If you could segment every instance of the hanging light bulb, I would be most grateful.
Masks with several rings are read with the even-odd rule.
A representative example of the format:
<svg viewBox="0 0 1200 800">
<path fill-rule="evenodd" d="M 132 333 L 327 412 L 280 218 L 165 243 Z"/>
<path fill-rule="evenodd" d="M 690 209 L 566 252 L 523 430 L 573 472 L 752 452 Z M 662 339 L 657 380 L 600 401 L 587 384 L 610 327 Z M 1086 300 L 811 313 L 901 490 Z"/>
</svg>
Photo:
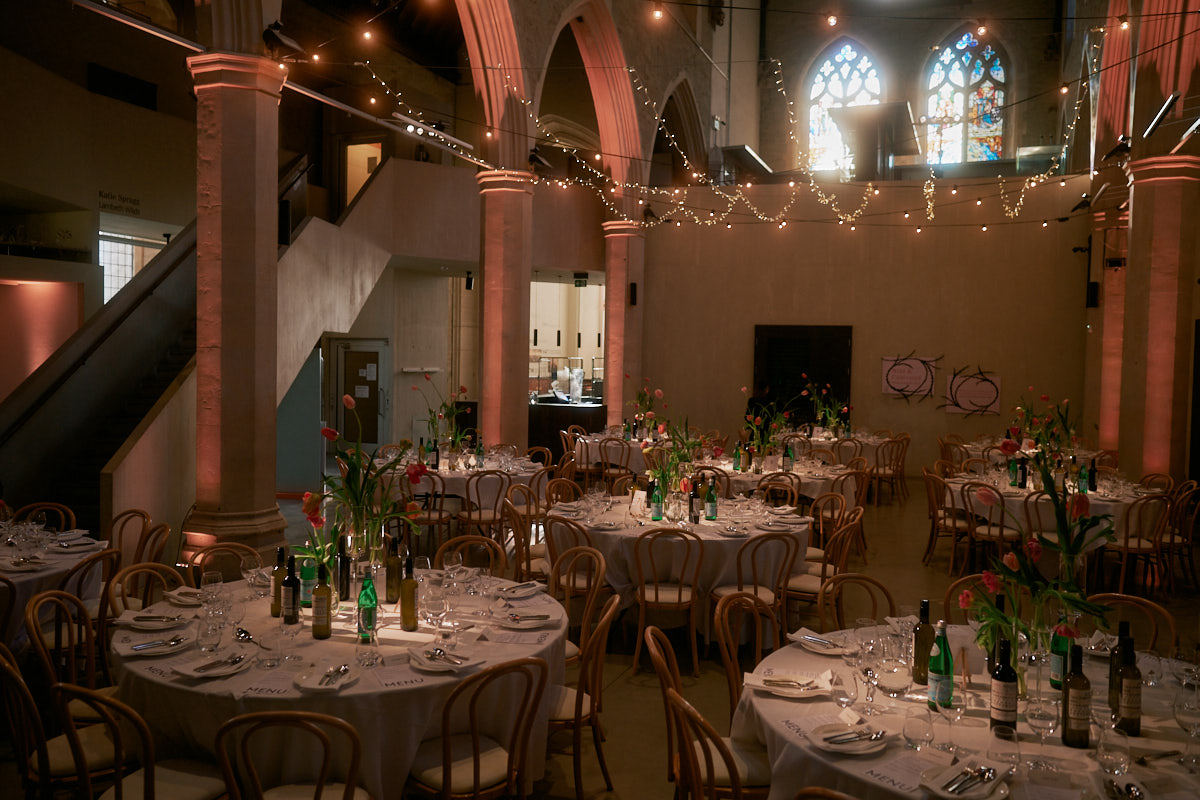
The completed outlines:
<svg viewBox="0 0 1200 800">
<path fill-rule="evenodd" d="M 983 232 L 987 232 L 988 228 L 988 226 L 986 225 L 982 225 L 981 227 L 981 231 Z"/>
<path fill-rule="evenodd" d="M 831 27 L 837 26 L 838 20 L 837 15 L 830 14 L 826 19 L 827 24 Z"/>
<path fill-rule="evenodd" d="M 987 31 L 986 26 L 981 24 L 977 28 L 977 35 L 982 36 L 986 35 Z"/>
<path fill-rule="evenodd" d="M 1123 14 L 1118 16 L 1119 26 L 1121 30 L 1127 30 L 1129 27 L 1129 20 L 1127 15 Z"/>
<path fill-rule="evenodd" d="M 1067 83 L 1063 83 L 1060 88 L 1060 94 L 1066 95 L 1069 91 L 1069 86 Z"/>
<path fill-rule="evenodd" d="M 977 198 L 976 204 L 977 206 L 981 206 L 982 204 L 982 200 L 981 198 Z"/>
<path fill-rule="evenodd" d="M 957 185 L 952 186 L 951 194 L 953 195 L 957 195 L 958 191 L 958 189 Z"/>
<path fill-rule="evenodd" d="M 659 20 L 663 19 L 665 12 L 662 2 L 655 2 L 653 5 L 652 16 L 654 20 Z"/>
</svg>

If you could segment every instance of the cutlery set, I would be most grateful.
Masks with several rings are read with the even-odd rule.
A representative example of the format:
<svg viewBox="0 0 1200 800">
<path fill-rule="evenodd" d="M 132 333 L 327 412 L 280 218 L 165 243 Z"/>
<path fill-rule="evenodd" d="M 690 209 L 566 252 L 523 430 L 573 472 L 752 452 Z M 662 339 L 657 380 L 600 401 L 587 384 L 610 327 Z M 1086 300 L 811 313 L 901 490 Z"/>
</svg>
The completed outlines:
<svg viewBox="0 0 1200 800">
<path fill-rule="evenodd" d="M 161 639 L 134 645 L 130 648 L 133 651 L 138 652 L 162 647 L 171 648 L 177 647 L 185 641 L 186 637 L 182 635 L 177 635 L 170 639 Z"/>
<path fill-rule="evenodd" d="M 817 636 L 809 634 L 802 634 L 799 638 L 806 642 L 828 649 L 836 649 L 840 646 L 827 639 Z"/>
<path fill-rule="evenodd" d="M 209 662 L 194 668 L 194 673 L 205 673 L 217 669 L 231 667 L 241 663 L 246 657 L 242 654 L 237 654 L 227 658 Z"/>
<path fill-rule="evenodd" d="M 1104 786 L 1107 797 L 1111 800 L 1142 800 L 1144 794 L 1141 788 L 1136 784 L 1132 782 L 1127 783 L 1123 788 L 1111 778 L 1106 778 L 1104 782 Z"/>
<path fill-rule="evenodd" d="M 824 737 L 823 741 L 828 744 L 833 745 L 844 745 L 859 742 L 867 742 L 876 741 L 882 738 L 886 735 L 886 731 L 882 729 L 873 731 L 870 727 L 841 732 L 836 734 Z"/>
<path fill-rule="evenodd" d="M 1002 773 L 998 773 L 996 769 L 987 765 L 982 765 L 973 769 L 968 767 L 964 769 L 957 775 L 940 788 L 947 793 L 960 795 L 980 785 L 986 785 L 998 780 L 1003 780 L 1014 772 L 1016 768 L 1010 768 Z"/>
<path fill-rule="evenodd" d="M 766 677 L 761 680 L 764 686 L 784 688 L 799 689 L 805 688 L 810 686 L 814 683 L 812 679 L 802 681 L 793 679 L 777 678 Z"/>
<path fill-rule="evenodd" d="M 455 666 L 459 666 L 465 663 L 464 660 L 455 656 L 449 654 L 442 648 L 437 647 L 424 651 L 425 658 L 431 661 L 441 661 Z"/>
<path fill-rule="evenodd" d="M 318 686 L 333 686 L 343 677 L 349 672 L 350 668 L 348 664 L 343 664 L 336 667 L 330 667 L 318 682 Z"/>
</svg>

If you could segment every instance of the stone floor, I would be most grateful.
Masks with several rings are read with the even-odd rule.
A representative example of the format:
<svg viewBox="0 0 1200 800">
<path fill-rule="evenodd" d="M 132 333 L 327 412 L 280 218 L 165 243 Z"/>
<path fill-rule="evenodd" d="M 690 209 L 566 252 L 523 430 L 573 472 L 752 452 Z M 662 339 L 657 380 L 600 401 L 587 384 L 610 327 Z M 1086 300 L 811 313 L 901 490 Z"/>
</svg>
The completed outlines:
<svg viewBox="0 0 1200 800">
<path fill-rule="evenodd" d="M 631 668 L 636 616 L 628 614 L 613 629 L 606 661 L 603 716 L 607 738 L 604 747 L 614 784 L 613 792 L 606 791 L 589 736 L 585 732 L 583 760 L 584 796 L 592 798 L 670 798 L 674 787 L 666 781 L 665 721 L 658 685 L 648 662 L 639 673 Z M 941 614 L 941 599 L 952 578 L 947 575 L 949 546 L 943 543 L 929 566 L 920 563 L 926 540 L 927 521 L 923 487 L 911 480 L 909 501 L 867 508 L 864 520 L 868 543 L 867 565 L 856 557 L 851 568 L 869 573 L 888 585 L 898 605 L 917 604 L 921 598 L 931 598 L 934 616 Z M 672 633 L 684 674 L 684 694 L 720 730 L 728 730 L 729 714 L 724 675 L 714 648 L 702 656 L 699 677 L 691 677 L 690 660 L 681 630 Z M 575 798 L 570 734 L 553 736 L 545 777 L 536 784 L 536 798 Z M 1197 644 L 1199 613 L 1194 592 L 1156 598 L 1174 612 L 1183 644 Z M 288 538 L 293 544 L 304 539 L 306 524 L 296 502 L 280 503 L 290 524 Z M 17 786 L 11 754 L 5 741 L 0 758 L 0 787 Z M 9 794 L 1 787 L 0 796 Z"/>
</svg>

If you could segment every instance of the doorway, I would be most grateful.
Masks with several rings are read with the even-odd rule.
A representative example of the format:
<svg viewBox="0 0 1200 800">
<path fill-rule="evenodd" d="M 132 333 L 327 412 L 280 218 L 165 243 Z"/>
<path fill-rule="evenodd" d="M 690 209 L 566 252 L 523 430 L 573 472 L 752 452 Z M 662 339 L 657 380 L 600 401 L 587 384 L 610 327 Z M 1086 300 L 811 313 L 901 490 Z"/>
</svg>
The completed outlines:
<svg viewBox="0 0 1200 800">
<path fill-rule="evenodd" d="M 389 342 L 384 339 L 337 339 L 333 341 L 334 365 L 331 383 L 336 390 L 333 405 L 337 428 L 349 443 L 358 441 L 360 436 L 363 447 L 369 450 L 389 441 L 388 410 L 390 405 L 391 367 Z M 347 410 L 341 400 L 346 394 L 355 400 L 357 415 Z"/>
<path fill-rule="evenodd" d="M 808 382 L 803 375 L 819 384 L 829 383 L 832 396 L 846 398 L 850 397 L 852 326 L 792 325 L 755 325 L 754 383 L 756 393 L 769 392 L 768 397 L 782 407 L 789 407 L 797 412 L 801 421 L 814 421 L 811 403 L 800 395 Z"/>
</svg>

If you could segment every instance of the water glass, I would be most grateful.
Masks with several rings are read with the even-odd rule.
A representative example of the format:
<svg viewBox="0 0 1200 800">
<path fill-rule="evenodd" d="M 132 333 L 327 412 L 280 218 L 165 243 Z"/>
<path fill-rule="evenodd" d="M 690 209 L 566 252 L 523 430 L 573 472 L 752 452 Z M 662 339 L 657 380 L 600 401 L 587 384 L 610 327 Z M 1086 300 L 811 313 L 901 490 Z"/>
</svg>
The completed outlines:
<svg viewBox="0 0 1200 800">
<path fill-rule="evenodd" d="M 200 586 L 203 601 L 207 606 L 216 601 L 223 584 L 223 578 L 221 572 L 216 570 L 205 570 L 202 574 Z"/>
<path fill-rule="evenodd" d="M 992 729 L 986 752 L 988 760 L 998 765 L 1004 765 L 1014 768 L 1019 767 L 1021 760 L 1019 738 L 1014 728 L 1006 725 L 999 725 Z"/>
<path fill-rule="evenodd" d="M 1200 736 L 1200 689 L 1192 687 L 1182 689 L 1177 693 L 1173 703 L 1173 713 L 1177 723 L 1188 736 L 1187 748 L 1179 762 L 1194 772 L 1200 764 L 1200 757 L 1193 751 L 1193 745 Z"/>
<path fill-rule="evenodd" d="M 279 667 L 282 661 L 282 636 L 278 627 L 271 627 L 261 634 L 255 636 L 255 640 L 261 645 L 258 649 L 256 662 L 258 668 L 267 670 Z"/>
<path fill-rule="evenodd" d="M 837 673 L 833 676 L 830 685 L 830 692 L 831 700 L 842 709 L 850 708 L 858 699 L 858 680 L 855 674 L 852 672 L 847 674 Z"/>
<path fill-rule="evenodd" d="M 897 698 L 903 696 L 908 690 L 912 684 L 911 669 L 909 663 L 901 658 L 889 655 L 880 659 L 879 665 L 876 671 L 877 675 L 876 680 L 879 687 L 891 698 Z"/>
<path fill-rule="evenodd" d="M 220 646 L 224 628 L 211 619 L 202 617 L 197 622 L 196 642 L 201 651 L 207 653 L 216 652 Z"/>
<path fill-rule="evenodd" d="M 1153 650 L 1141 650 L 1136 653 L 1138 667 L 1142 675 L 1142 684 L 1147 687 L 1157 687 L 1163 675 L 1162 660 L 1161 656 Z"/>
<path fill-rule="evenodd" d="M 378 643 L 377 632 L 372 629 L 364 639 L 361 635 L 357 638 L 355 650 L 355 663 L 360 667 L 369 669 L 374 668 L 382 664 L 382 656 Z"/>
<path fill-rule="evenodd" d="M 926 708 L 911 708 L 906 712 L 903 728 L 903 735 L 909 748 L 919 751 L 933 743 L 934 735 L 930 710 Z"/>
<path fill-rule="evenodd" d="M 1097 762 L 1105 773 L 1112 775 L 1122 775 L 1128 771 L 1130 763 L 1130 753 L 1127 734 L 1123 731 L 1113 728 L 1109 729 L 1101 728 L 1096 754 Z"/>
<path fill-rule="evenodd" d="M 281 621 L 280 627 L 281 639 L 281 648 L 284 654 L 283 659 L 284 662 L 297 662 L 301 660 L 300 656 L 294 652 L 296 637 L 304 626 L 300 623 L 288 624 Z"/>
<path fill-rule="evenodd" d="M 938 713 L 947 720 L 948 731 L 947 740 L 934 746 L 938 749 L 957 753 L 959 749 L 955 742 L 954 737 L 953 727 L 956 722 L 960 721 L 964 714 L 967 703 L 967 699 L 963 693 L 955 692 L 951 695 L 948 705 L 938 705 Z"/>
<path fill-rule="evenodd" d="M 1029 766 L 1034 769 L 1055 770 L 1053 763 L 1046 758 L 1045 751 L 1046 739 L 1058 729 L 1060 718 L 1060 706 L 1058 702 L 1046 699 L 1027 702 L 1025 713 L 1026 720 L 1030 727 L 1040 738 L 1039 758 L 1029 760 Z"/>
</svg>

